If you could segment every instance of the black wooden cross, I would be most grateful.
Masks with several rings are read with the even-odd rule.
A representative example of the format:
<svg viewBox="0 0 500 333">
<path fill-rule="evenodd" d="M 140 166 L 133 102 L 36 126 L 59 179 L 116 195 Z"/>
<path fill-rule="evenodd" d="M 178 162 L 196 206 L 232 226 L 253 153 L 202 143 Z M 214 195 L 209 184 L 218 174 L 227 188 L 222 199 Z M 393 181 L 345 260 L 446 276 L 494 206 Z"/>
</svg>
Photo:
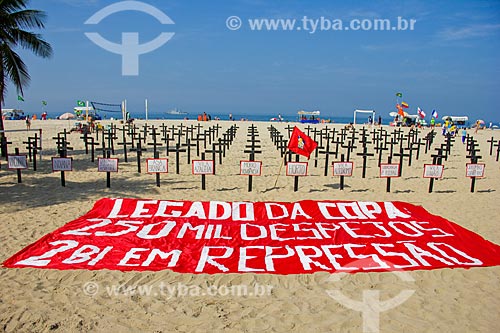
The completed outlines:
<svg viewBox="0 0 500 333">
<path fill-rule="evenodd" d="M 0 143 L 1 149 L 2 157 L 5 157 L 6 161 L 8 158 L 8 145 L 12 144 L 12 142 L 8 141 L 8 140 L 6 136 L 2 136 L 0 139 Z"/>
<path fill-rule="evenodd" d="M 153 156 L 156 156 L 156 152 L 158 151 L 157 147 L 161 147 L 162 145 L 162 143 L 160 143 L 157 141 L 157 137 L 160 133 L 157 132 L 155 127 L 153 126 L 152 125 L 150 134 L 152 138 L 152 142 L 147 143 L 148 146 L 152 146 L 153 148 Z"/>
<path fill-rule="evenodd" d="M 390 148 L 386 147 L 385 142 L 380 141 L 378 145 L 379 146 L 375 146 L 375 149 L 378 154 L 378 167 L 380 167 L 382 160 L 383 151 L 386 150 L 390 150 L 388 149 Z M 389 158 L 392 158 L 392 155 L 390 155 Z M 392 148 L 392 145 L 391 146 Z"/>
<path fill-rule="evenodd" d="M 89 146 L 90 144 L 91 150 L 91 162 L 94 162 L 95 158 L 95 146 L 99 146 L 99 143 L 95 142 L 95 141 L 94 137 L 90 136 L 89 136 L 85 139 L 86 141 L 86 146 Z"/>
<path fill-rule="evenodd" d="M 496 160 L 497 163 L 499 161 L 500 151 L 500 140 L 499 140 L 496 145 L 493 145 L 497 147 Z"/>
<path fill-rule="evenodd" d="M 256 142 L 253 140 L 250 142 L 253 144 L 249 145 L 246 145 L 245 148 L 244 153 L 248 153 L 249 155 L 249 161 L 255 161 L 255 154 L 261 154 L 262 152 L 261 150 L 257 150 L 255 149 L 262 147 L 258 145 L 255 145 Z M 251 175 L 249 175 L 248 184 L 248 192 L 251 192 L 252 190 L 252 180 L 253 176 Z"/>
<path fill-rule="evenodd" d="M 138 173 L 141 173 L 141 160 L 142 152 L 147 151 L 147 149 L 142 147 L 142 141 L 141 134 L 139 131 L 136 146 L 135 148 L 130 148 L 130 151 L 135 151 L 137 155 L 137 163 Z"/>
<path fill-rule="evenodd" d="M 128 129 L 124 126 L 119 130 L 122 131 L 122 142 L 117 143 L 118 145 L 122 145 L 123 147 L 124 157 L 124 161 L 127 162 L 128 162 L 127 151 L 127 145 L 131 143 L 127 142 L 127 135 Z"/>
<path fill-rule="evenodd" d="M 479 150 L 478 148 L 476 151 L 475 146 L 472 146 L 469 152 L 471 153 L 465 157 L 468 158 L 470 158 L 471 162 L 471 164 L 477 164 L 478 160 L 483 157 L 475 154 L 478 152 Z M 475 184 L 476 177 L 471 177 L 471 192 L 474 192 Z"/>
<path fill-rule="evenodd" d="M 219 154 L 219 164 L 222 164 L 222 153 L 221 144 L 213 143 L 212 145 L 212 149 L 210 150 L 205 150 L 206 153 L 210 153 L 212 154 L 213 166 L 214 172 L 214 176 L 216 173 L 216 164 L 215 162 L 216 158 L 216 154 Z M 220 149 L 216 149 L 216 146 L 220 147 L 218 148 Z"/>
<path fill-rule="evenodd" d="M 37 153 L 41 148 L 38 144 L 39 141 L 37 132 L 36 134 L 35 132 L 34 137 L 28 137 L 28 141 L 23 143 L 27 144 L 26 148 L 28 149 L 29 155 L 29 161 L 32 161 L 32 156 L 33 158 L 33 171 L 37 171 Z"/>
<path fill-rule="evenodd" d="M 213 130 L 213 134 L 211 135 L 213 135 L 212 140 L 216 140 L 214 139 L 219 136 L 219 129 L 220 129 L 223 127 L 218 124 L 211 126 L 212 130 Z"/>
<path fill-rule="evenodd" d="M 442 164 L 442 159 L 447 157 L 447 155 L 445 154 L 443 154 L 443 147 L 442 147 L 434 149 L 438 152 L 436 154 L 432 154 L 431 156 L 433 159 L 433 165 L 438 165 Z M 428 193 L 432 193 L 433 190 L 434 178 L 431 177 L 430 180 Z"/>
<path fill-rule="evenodd" d="M 187 137 L 186 143 L 182 144 L 183 147 L 186 147 L 187 151 L 187 163 L 188 165 L 191 164 L 191 147 L 197 147 L 198 149 L 199 145 L 196 143 L 191 143 L 191 140 L 188 138 Z M 194 140 L 193 138 L 192 140 Z"/>
<path fill-rule="evenodd" d="M 361 153 L 357 153 L 358 156 L 362 156 L 363 160 L 362 169 L 362 178 L 365 178 L 366 172 L 366 165 L 367 157 L 370 156 L 374 156 L 374 153 L 368 153 L 366 144 L 363 144 L 363 152 Z"/>
<path fill-rule="evenodd" d="M 178 143 L 176 143 L 175 148 L 170 148 L 169 147 L 170 151 L 175 152 L 176 156 L 176 174 L 179 174 L 180 172 L 180 152 L 186 152 L 186 150 L 185 148 L 181 148 L 181 145 Z"/>
<path fill-rule="evenodd" d="M 416 160 L 419 160 L 420 151 L 420 147 L 423 145 L 426 145 L 426 143 L 422 142 L 422 140 L 423 139 L 419 138 L 414 142 L 413 141 L 412 146 L 416 146 Z"/>
<path fill-rule="evenodd" d="M 496 142 L 493 136 L 492 136 L 490 140 L 487 140 L 488 143 L 490 143 L 489 155 L 491 156 L 493 152 L 493 147 L 495 142 Z"/>
<path fill-rule="evenodd" d="M 402 141 L 401 144 L 399 146 L 399 153 L 394 153 L 391 155 L 399 157 L 399 172 L 398 176 L 401 177 L 402 175 L 403 161 L 404 157 L 408 157 L 411 155 L 409 154 L 405 154 L 404 151 L 405 150 L 403 146 Z"/>
<path fill-rule="evenodd" d="M 355 146 L 353 141 L 350 138 L 347 142 L 347 144 L 343 144 L 342 147 L 347 149 L 347 157 L 346 161 L 350 161 L 350 155 L 354 148 L 357 148 L 357 146 Z"/>
<path fill-rule="evenodd" d="M 424 138 L 425 144 L 426 142 L 425 149 L 425 154 L 427 154 L 431 147 L 436 133 L 434 130 L 431 130 Z"/>
<path fill-rule="evenodd" d="M 69 150 L 73 150 L 73 147 L 70 147 L 70 142 L 67 141 L 67 133 L 65 128 L 64 131 L 57 134 L 57 137 L 53 137 L 52 139 L 56 140 L 57 150 L 59 155 L 61 152 L 61 150 L 64 150 L 67 157 L 67 151 Z"/>
<path fill-rule="evenodd" d="M 295 126 L 288 125 L 284 128 L 287 130 L 288 134 L 288 138 L 290 138 L 292 133 Z"/>
<path fill-rule="evenodd" d="M 324 173 L 324 177 L 328 175 L 328 170 L 330 166 L 329 161 L 329 156 L 331 155 L 335 156 L 336 159 L 338 155 L 338 149 L 340 141 L 338 137 L 337 140 L 332 143 L 336 143 L 336 147 L 334 151 L 330 151 L 330 142 L 329 138 L 327 138 L 326 145 L 325 149 L 320 151 L 318 150 L 320 149 L 316 149 L 320 154 L 325 155 Z"/>
</svg>

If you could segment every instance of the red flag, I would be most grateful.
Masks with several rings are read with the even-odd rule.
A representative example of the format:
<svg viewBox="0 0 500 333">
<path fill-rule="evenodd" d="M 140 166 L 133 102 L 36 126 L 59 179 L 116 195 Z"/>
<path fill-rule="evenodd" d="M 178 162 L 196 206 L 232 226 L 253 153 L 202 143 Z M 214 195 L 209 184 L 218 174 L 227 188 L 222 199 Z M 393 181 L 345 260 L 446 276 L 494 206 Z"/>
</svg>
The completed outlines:
<svg viewBox="0 0 500 333">
<path fill-rule="evenodd" d="M 297 127 L 295 126 L 289 141 L 288 148 L 290 150 L 293 152 L 306 157 L 309 159 L 311 154 L 316 148 L 318 144 L 311 138 L 304 133 Z"/>
</svg>

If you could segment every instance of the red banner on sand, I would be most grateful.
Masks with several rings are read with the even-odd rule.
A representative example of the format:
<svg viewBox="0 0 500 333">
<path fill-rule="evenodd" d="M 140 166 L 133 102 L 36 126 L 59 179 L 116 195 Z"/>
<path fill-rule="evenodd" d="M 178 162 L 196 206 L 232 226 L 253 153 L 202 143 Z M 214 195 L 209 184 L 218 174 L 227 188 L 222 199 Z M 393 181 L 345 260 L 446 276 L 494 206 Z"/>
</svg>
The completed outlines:
<svg viewBox="0 0 500 333">
<path fill-rule="evenodd" d="M 320 271 L 343 272 L 407 270 L 486 266 L 500 265 L 500 247 L 484 239 L 478 235 L 440 217 L 430 214 L 421 207 L 401 202 L 300 201 L 291 203 L 275 202 L 206 202 L 118 199 L 100 199 L 90 212 L 42 238 L 4 262 L 5 267 L 15 268 L 30 267 L 60 269 L 99 269 L 153 271 L 166 269 L 186 273 L 245 273 L 302 274 Z"/>
</svg>

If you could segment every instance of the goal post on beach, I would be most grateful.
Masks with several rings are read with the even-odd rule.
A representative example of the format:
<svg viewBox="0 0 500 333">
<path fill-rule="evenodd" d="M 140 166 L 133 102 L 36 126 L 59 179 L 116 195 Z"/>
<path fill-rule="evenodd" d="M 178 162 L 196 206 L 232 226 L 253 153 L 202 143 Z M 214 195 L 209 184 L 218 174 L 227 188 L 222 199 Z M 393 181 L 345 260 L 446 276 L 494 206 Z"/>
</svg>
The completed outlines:
<svg viewBox="0 0 500 333">
<path fill-rule="evenodd" d="M 97 113 L 98 112 L 109 113 L 119 113 L 121 114 L 121 118 L 125 123 L 127 120 L 127 102 L 128 101 L 124 100 L 119 103 L 121 104 L 106 103 L 91 101 L 90 104 L 92 105 L 92 109 Z"/>
</svg>

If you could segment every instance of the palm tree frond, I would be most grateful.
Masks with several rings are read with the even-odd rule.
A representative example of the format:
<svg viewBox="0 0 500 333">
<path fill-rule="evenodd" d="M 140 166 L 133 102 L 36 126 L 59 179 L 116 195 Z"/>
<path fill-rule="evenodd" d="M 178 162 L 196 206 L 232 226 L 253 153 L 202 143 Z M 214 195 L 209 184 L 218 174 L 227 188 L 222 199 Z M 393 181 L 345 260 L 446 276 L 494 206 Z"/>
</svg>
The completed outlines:
<svg viewBox="0 0 500 333">
<path fill-rule="evenodd" d="M 17 43 L 20 46 L 25 49 L 32 51 L 36 55 L 45 58 L 51 57 L 52 53 L 52 49 L 51 45 L 42 39 L 41 35 L 29 32 L 22 30 L 12 30 L 11 34 L 13 38 Z"/>
<path fill-rule="evenodd" d="M 3 70 L 3 75 L 9 78 L 16 88 L 18 92 L 22 95 L 23 93 L 23 87 L 27 86 L 30 81 L 30 77 L 26 65 L 18 54 L 12 50 L 9 46 L 5 44 L 0 44 L 0 52 Z"/>
</svg>

